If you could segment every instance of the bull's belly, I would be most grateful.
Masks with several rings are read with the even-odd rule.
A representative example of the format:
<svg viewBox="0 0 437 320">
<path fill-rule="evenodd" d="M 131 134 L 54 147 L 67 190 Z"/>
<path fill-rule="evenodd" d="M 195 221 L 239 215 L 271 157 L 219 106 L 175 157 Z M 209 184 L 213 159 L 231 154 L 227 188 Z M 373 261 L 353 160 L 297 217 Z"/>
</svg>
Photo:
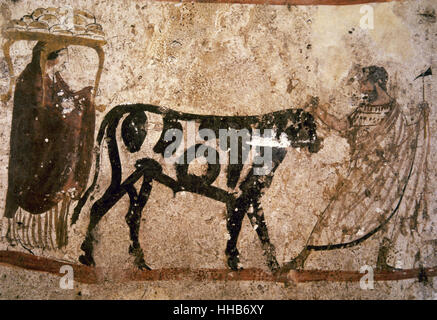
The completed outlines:
<svg viewBox="0 0 437 320">
<path fill-rule="evenodd" d="M 242 192 L 238 187 L 250 171 L 253 165 L 253 151 L 251 150 L 243 164 L 241 171 L 237 173 L 238 179 L 235 187 L 229 187 L 227 174 L 229 166 L 229 155 L 232 150 L 221 150 L 219 143 L 219 137 L 213 140 L 206 142 L 198 137 L 199 127 L 199 123 L 195 121 L 179 121 L 183 129 L 183 143 L 177 148 L 171 157 L 164 157 L 163 154 L 158 153 L 153 150 L 155 146 L 160 140 L 162 136 L 164 124 L 162 115 L 151 112 L 145 112 L 147 117 L 147 122 L 146 126 L 147 134 L 145 139 L 139 151 L 133 153 L 129 152 L 121 137 L 121 126 L 118 126 L 116 135 L 119 143 L 121 167 L 122 169 L 122 182 L 134 172 L 136 162 L 141 159 L 151 159 L 159 163 L 162 168 L 162 173 L 168 177 L 179 183 L 183 186 L 184 182 L 178 176 L 178 165 L 182 164 L 179 159 L 187 154 L 189 148 L 193 148 L 197 144 L 202 144 L 209 146 L 217 152 L 218 157 L 215 162 L 210 164 L 215 166 L 219 166 L 219 173 L 212 183 L 207 184 L 211 186 L 223 190 L 227 193 L 237 195 Z M 208 172 L 212 168 L 208 168 L 208 160 L 204 157 L 197 157 L 190 162 L 186 173 L 201 178 L 205 178 Z"/>
</svg>

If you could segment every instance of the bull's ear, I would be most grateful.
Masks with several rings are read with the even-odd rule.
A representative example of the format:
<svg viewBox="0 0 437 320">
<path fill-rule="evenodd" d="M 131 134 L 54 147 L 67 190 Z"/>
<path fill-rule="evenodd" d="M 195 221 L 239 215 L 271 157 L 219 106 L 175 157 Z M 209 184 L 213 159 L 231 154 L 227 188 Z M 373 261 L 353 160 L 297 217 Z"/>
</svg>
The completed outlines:
<svg viewBox="0 0 437 320">
<path fill-rule="evenodd" d="M 161 136 L 156 144 L 153 149 L 154 152 L 160 154 L 164 156 L 164 153 L 168 146 L 169 146 L 174 143 L 174 140 L 168 141 L 166 139 L 166 133 L 170 130 L 178 130 L 183 133 L 183 129 L 181 123 L 176 121 L 174 118 L 170 117 L 165 117 L 164 120 L 164 125 Z M 176 152 L 176 148 L 171 151 L 173 155 Z"/>
</svg>

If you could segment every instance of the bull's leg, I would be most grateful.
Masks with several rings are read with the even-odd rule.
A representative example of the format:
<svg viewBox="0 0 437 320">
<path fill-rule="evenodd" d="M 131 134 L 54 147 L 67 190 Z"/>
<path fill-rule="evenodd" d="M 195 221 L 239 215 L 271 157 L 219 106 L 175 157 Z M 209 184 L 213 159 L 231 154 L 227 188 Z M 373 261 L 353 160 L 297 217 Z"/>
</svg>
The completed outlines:
<svg viewBox="0 0 437 320">
<path fill-rule="evenodd" d="M 86 236 L 84 241 L 81 246 L 81 248 L 85 253 L 78 258 L 80 262 L 86 265 L 95 265 L 93 257 L 93 246 L 94 238 L 93 233 L 94 229 L 97 225 L 103 216 L 108 212 L 111 207 L 116 204 L 127 191 L 119 186 L 117 187 L 119 188 L 109 187 L 103 196 L 93 204 L 90 214 L 90 221 L 88 227 Z"/>
<path fill-rule="evenodd" d="M 276 254 L 274 245 L 270 241 L 267 226 L 265 222 L 264 213 L 261 207 L 258 199 L 254 199 L 252 206 L 253 206 L 253 211 L 248 210 L 248 216 L 251 223 L 253 227 L 256 231 L 259 238 L 261 242 L 263 250 L 267 260 L 267 264 L 270 270 L 274 272 L 279 269 L 279 265 L 276 259 Z"/>
<path fill-rule="evenodd" d="M 140 204 L 142 204 L 141 210 L 147 202 L 149 192 L 147 186 L 153 177 L 160 173 L 162 169 L 156 161 L 149 159 L 139 159 L 135 165 L 136 169 L 121 185 L 114 181 L 105 192 L 103 196 L 92 205 L 90 216 L 90 221 L 85 239 L 81 247 L 85 254 L 79 257 L 80 262 L 86 265 L 95 265 L 93 257 L 93 243 L 94 239 L 93 234 L 94 229 L 102 218 L 127 192 L 136 194 L 135 190 L 133 186 L 141 177 L 150 177 L 143 180 L 144 190 L 140 191 L 139 200 L 135 200 Z"/>
<path fill-rule="evenodd" d="M 130 238 L 132 242 L 129 248 L 129 253 L 135 257 L 135 261 L 134 262 L 137 267 L 142 270 L 143 269 L 151 270 L 149 266 L 145 262 L 144 258 L 144 254 L 139 242 L 139 234 L 141 219 L 142 211 L 148 200 L 152 187 L 152 178 L 144 176 L 142 184 L 138 195 L 133 185 L 128 186 L 127 189 L 130 199 L 130 205 L 129 210 L 125 218 L 130 230 Z"/>
<path fill-rule="evenodd" d="M 237 243 L 238 237 L 240 232 L 243 219 L 249 207 L 245 202 L 238 198 L 237 200 L 227 204 L 227 213 L 228 211 L 227 220 L 227 229 L 229 233 L 230 237 L 228 241 L 225 253 L 226 253 L 228 266 L 233 270 L 239 270 L 239 253 L 237 247 Z"/>
</svg>

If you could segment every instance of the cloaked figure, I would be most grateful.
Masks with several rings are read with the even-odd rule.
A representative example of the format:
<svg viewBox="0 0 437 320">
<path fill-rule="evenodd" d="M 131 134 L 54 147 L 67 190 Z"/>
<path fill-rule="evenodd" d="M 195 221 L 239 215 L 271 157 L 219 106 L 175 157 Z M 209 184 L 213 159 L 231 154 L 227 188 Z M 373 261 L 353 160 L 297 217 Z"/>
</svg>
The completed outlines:
<svg viewBox="0 0 437 320">
<path fill-rule="evenodd" d="M 333 130 L 348 141 L 350 148 L 350 156 L 347 171 L 339 180 L 326 206 L 317 216 L 317 220 L 300 254 L 283 266 L 283 271 L 304 267 L 305 262 L 311 251 L 336 250 L 355 246 L 365 241 L 379 231 L 386 231 L 377 258 L 377 268 L 388 270 L 394 269 L 387 263 L 387 252 L 392 243 L 396 242 L 399 235 L 409 228 L 412 235 L 421 233 L 417 219 L 427 219 L 427 159 L 429 151 L 430 139 L 428 119 L 429 107 L 425 100 L 407 115 L 387 91 L 388 74 L 383 67 L 369 66 L 362 69 L 359 75 L 359 89 L 366 99 L 348 117 L 340 119 L 329 113 L 330 105 L 318 105 L 310 110 L 321 125 Z M 403 226 L 408 221 L 412 222 L 407 226 Z"/>
<path fill-rule="evenodd" d="M 5 211 L 5 218 L 13 218 L 19 207 L 32 214 L 41 214 L 53 209 L 56 216 L 50 219 L 65 226 L 70 201 L 78 198 L 86 186 L 91 166 L 95 124 L 95 110 L 92 95 L 92 86 L 86 87 L 76 92 L 72 91 L 56 69 L 67 52 L 66 48 L 60 48 L 54 51 L 48 49 L 60 47 L 40 40 L 33 49 L 32 60 L 17 79 L 14 95 L 14 104 L 10 142 L 10 156 L 8 176 L 8 187 Z M 57 241 L 58 246 L 66 245 L 66 230 L 62 230 L 62 240 Z M 43 69 L 41 61 L 45 62 Z"/>
<path fill-rule="evenodd" d="M 10 80 L 8 92 L 0 96 L 6 106 L 14 92 L 12 123 L 11 129 L 7 195 L 4 215 L 7 219 L 7 239 L 12 245 L 19 244 L 27 249 L 35 247 L 48 248 L 61 248 L 67 244 L 68 237 L 67 226 L 70 202 L 79 198 L 86 185 L 91 167 L 95 122 L 95 98 L 103 68 L 104 54 L 102 46 L 106 44 L 102 26 L 96 22 L 95 16 L 86 10 L 50 7 L 39 8 L 19 19 L 12 19 L 3 27 L 2 34 L 5 40 L 3 44 L 3 53 L 9 72 Z M 70 72 L 64 73 L 69 46 L 84 46 L 94 50 L 98 57 L 98 66 L 93 85 L 75 92 L 63 79 L 61 73 L 65 76 L 72 76 Z M 30 62 L 16 79 L 10 52 L 11 46 L 17 41 L 36 41 Z"/>
<path fill-rule="evenodd" d="M 27 249 L 36 247 L 57 249 L 66 245 L 68 237 L 67 226 L 70 202 L 79 198 L 86 185 L 91 167 L 95 122 L 95 98 L 103 69 L 104 57 L 103 47 L 106 43 L 103 30 L 93 14 L 82 9 L 48 7 L 37 9 L 19 19 L 12 19 L 2 27 L 4 58 L 8 68 L 10 78 L 8 91 L 0 96 L 0 100 L 7 106 L 14 92 L 10 142 L 10 155 L 8 173 L 8 186 L 4 216 L 7 220 L 7 230 L 6 237 L 12 245 L 19 244 Z M 64 72 L 67 62 L 69 46 L 87 47 L 94 50 L 98 57 L 98 66 L 93 85 L 76 91 L 63 80 L 61 74 L 68 77 L 72 76 L 71 72 Z M 11 46 L 18 41 L 36 41 L 32 54 L 32 59 L 19 76 L 15 77 L 14 66 L 11 56 Z M 101 105 L 97 110 L 104 111 Z"/>
<path fill-rule="evenodd" d="M 92 152 L 95 123 L 95 110 L 91 98 L 92 87 L 86 87 L 74 93 L 65 82 L 58 71 L 54 73 L 54 78 L 49 77 L 49 73 L 58 62 L 62 49 L 47 54 L 47 72 L 43 76 L 40 64 L 41 56 L 43 49 L 47 44 L 43 42 L 38 42 L 33 50 L 32 60 L 18 78 L 15 90 L 10 143 L 10 160 L 8 182 L 8 189 L 5 214 L 6 218 L 13 218 L 18 206 L 33 214 L 40 214 L 49 210 L 66 197 L 74 199 L 81 194 L 86 185 L 91 165 Z"/>
</svg>

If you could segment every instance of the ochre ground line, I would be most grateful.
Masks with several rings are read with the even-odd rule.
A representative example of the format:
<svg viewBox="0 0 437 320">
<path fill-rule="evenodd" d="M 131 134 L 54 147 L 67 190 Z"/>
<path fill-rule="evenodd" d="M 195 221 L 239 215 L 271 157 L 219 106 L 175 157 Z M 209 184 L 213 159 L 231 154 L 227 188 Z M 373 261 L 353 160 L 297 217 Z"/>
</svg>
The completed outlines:
<svg viewBox="0 0 437 320">
<path fill-rule="evenodd" d="M 354 5 L 370 3 L 379 3 L 395 1 L 403 1 L 401 0 L 154 0 L 152 1 L 167 2 L 192 3 L 218 3 L 241 4 L 253 4 L 276 5 Z"/>
<path fill-rule="evenodd" d="M 291 271 L 287 274 L 281 274 L 275 275 L 260 269 L 251 268 L 238 271 L 234 271 L 227 269 L 198 269 L 176 268 L 167 268 L 148 271 L 141 271 L 134 268 L 115 271 L 111 269 L 97 268 L 41 257 L 26 253 L 11 251 L 0 251 L 0 264 L 35 271 L 48 273 L 60 276 L 65 275 L 59 273 L 61 266 L 66 265 L 72 265 L 74 272 L 74 280 L 81 283 L 94 284 L 98 284 L 106 281 L 119 282 L 142 281 L 159 281 L 182 280 L 207 281 L 254 281 L 277 282 L 312 282 L 317 281 L 340 282 L 355 282 L 360 281 L 364 274 L 357 271 L 345 271 L 309 270 Z M 437 266 L 431 268 L 411 269 L 392 271 L 374 271 L 374 281 L 395 281 L 407 279 L 423 279 L 437 276 Z"/>
</svg>

